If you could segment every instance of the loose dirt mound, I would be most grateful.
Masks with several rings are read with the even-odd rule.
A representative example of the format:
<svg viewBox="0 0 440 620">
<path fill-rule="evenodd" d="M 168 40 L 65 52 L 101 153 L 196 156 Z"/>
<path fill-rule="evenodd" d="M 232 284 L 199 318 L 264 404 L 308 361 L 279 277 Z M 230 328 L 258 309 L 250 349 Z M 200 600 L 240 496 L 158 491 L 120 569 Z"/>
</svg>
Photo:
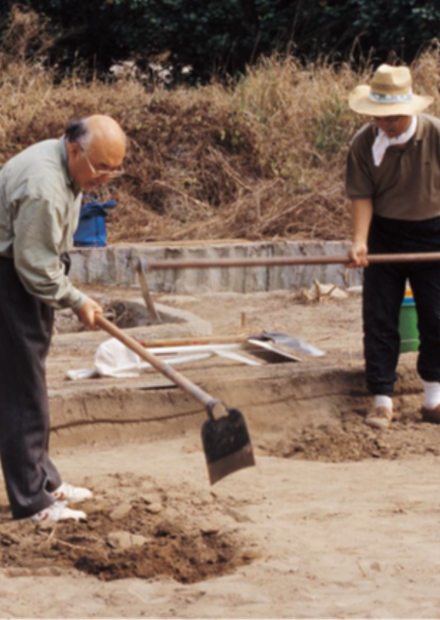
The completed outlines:
<svg viewBox="0 0 440 620">
<path fill-rule="evenodd" d="M 182 583 L 191 583 L 234 571 L 236 567 L 250 562 L 252 557 L 243 544 L 230 529 L 228 516 L 221 513 L 214 507 L 206 508 L 212 503 L 207 499 L 199 498 L 200 506 L 195 515 L 181 499 L 176 503 L 163 492 L 153 489 L 148 494 L 142 493 L 121 503 L 116 496 L 110 501 L 91 501 L 83 506 L 88 515 L 87 523 L 64 522 L 56 524 L 50 523 L 11 522 L 9 514 L 4 508 L 1 515 L 2 529 L 0 536 L 0 563 L 10 576 L 56 574 L 67 568 L 74 568 L 105 581 L 133 577 L 149 579 L 159 576 L 168 576 Z M 145 479 L 137 477 L 130 483 L 141 490 Z"/>
<path fill-rule="evenodd" d="M 334 463 L 359 461 L 371 458 L 396 460 L 428 455 L 440 455 L 440 428 L 435 425 L 422 423 L 419 414 L 418 399 L 407 395 L 405 404 L 401 405 L 391 430 L 385 431 L 376 431 L 366 426 L 363 419 L 367 410 L 362 409 L 357 412 L 342 411 L 339 420 L 329 419 L 328 423 L 316 425 L 311 424 L 301 429 L 287 433 L 283 438 L 272 445 L 266 443 L 263 449 L 266 454 L 288 458 Z M 341 409 L 345 404 L 341 398 Z"/>
</svg>

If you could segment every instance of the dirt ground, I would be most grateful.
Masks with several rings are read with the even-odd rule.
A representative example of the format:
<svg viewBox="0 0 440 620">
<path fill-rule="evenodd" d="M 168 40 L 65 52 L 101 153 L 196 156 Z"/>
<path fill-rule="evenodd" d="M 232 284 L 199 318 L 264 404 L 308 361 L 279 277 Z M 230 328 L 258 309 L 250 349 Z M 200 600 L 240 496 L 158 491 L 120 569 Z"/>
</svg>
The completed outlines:
<svg viewBox="0 0 440 620">
<path fill-rule="evenodd" d="M 84 505 L 88 522 L 45 525 L 11 521 L 4 489 L 0 488 L 0 616 L 43 618 L 330 618 L 440 618 L 440 504 L 439 500 L 440 428 L 420 422 L 421 386 L 415 371 L 416 353 L 402 354 L 395 400 L 397 418 L 389 432 L 375 432 L 362 423 L 370 402 L 364 387 L 359 295 L 354 293 L 344 300 L 327 299 L 308 304 L 295 293 L 281 292 L 247 295 L 155 296 L 159 303 L 189 311 L 211 324 L 213 335 L 238 334 L 245 312 L 247 329 L 258 334 L 264 329 L 288 332 L 326 351 L 325 357 L 254 367 L 216 357 L 178 367 L 190 378 L 244 412 L 251 433 L 257 466 L 240 471 L 210 488 L 198 430 L 204 417 L 200 407 L 147 369 L 134 379 L 95 379 L 66 381 L 66 370 L 92 367 L 94 351 L 108 337 L 102 333 L 67 333 L 69 316 L 60 316 L 48 364 L 53 433 L 51 453 L 65 481 L 91 487 L 96 497 Z M 180 324 L 135 328 L 132 333 L 145 339 L 189 335 Z M 100 301 L 138 297 L 137 290 L 91 290 Z"/>
</svg>

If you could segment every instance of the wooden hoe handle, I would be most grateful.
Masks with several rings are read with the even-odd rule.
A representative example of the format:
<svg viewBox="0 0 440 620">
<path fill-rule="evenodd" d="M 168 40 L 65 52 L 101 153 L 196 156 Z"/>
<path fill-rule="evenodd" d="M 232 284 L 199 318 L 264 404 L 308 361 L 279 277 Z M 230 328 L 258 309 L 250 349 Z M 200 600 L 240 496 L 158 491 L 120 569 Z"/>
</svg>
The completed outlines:
<svg viewBox="0 0 440 620">
<path fill-rule="evenodd" d="M 219 401 L 189 380 L 169 365 L 165 363 L 145 348 L 134 339 L 105 318 L 101 315 L 96 315 L 95 320 L 96 325 L 97 325 L 121 342 L 128 348 L 137 353 L 140 357 L 182 389 L 189 394 L 206 407 L 212 409 L 213 405 Z"/>
</svg>

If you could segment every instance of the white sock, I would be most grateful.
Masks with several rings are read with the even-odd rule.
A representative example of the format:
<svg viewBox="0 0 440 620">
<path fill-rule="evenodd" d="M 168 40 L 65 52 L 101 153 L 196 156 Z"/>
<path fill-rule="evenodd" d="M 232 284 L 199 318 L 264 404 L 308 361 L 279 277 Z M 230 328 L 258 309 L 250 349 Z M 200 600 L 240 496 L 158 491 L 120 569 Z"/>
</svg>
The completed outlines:
<svg viewBox="0 0 440 620">
<path fill-rule="evenodd" d="M 391 411 L 393 410 L 393 405 L 391 397 L 384 395 L 376 395 L 375 398 L 375 408 L 381 407 L 385 407 Z"/>
<path fill-rule="evenodd" d="M 440 403 L 440 382 L 427 382 L 422 380 L 423 386 L 424 387 L 425 403 L 426 408 L 431 409 L 435 409 Z"/>
</svg>

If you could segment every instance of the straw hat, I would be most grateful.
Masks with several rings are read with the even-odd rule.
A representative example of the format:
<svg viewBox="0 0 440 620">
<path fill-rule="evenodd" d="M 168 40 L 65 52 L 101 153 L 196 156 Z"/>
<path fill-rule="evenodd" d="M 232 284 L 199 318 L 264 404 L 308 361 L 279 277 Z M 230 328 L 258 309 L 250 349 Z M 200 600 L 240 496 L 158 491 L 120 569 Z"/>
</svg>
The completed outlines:
<svg viewBox="0 0 440 620">
<path fill-rule="evenodd" d="M 412 84 L 411 73 L 407 67 L 395 67 L 385 64 L 381 64 L 374 74 L 371 85 L 359 85 L 349 94 L 349 107 L 357 113 L 371 116 L 416 115 L 420 113 L 433 102 L 433 97 L 415 95 L 412 91 Z"/>
</svg>

